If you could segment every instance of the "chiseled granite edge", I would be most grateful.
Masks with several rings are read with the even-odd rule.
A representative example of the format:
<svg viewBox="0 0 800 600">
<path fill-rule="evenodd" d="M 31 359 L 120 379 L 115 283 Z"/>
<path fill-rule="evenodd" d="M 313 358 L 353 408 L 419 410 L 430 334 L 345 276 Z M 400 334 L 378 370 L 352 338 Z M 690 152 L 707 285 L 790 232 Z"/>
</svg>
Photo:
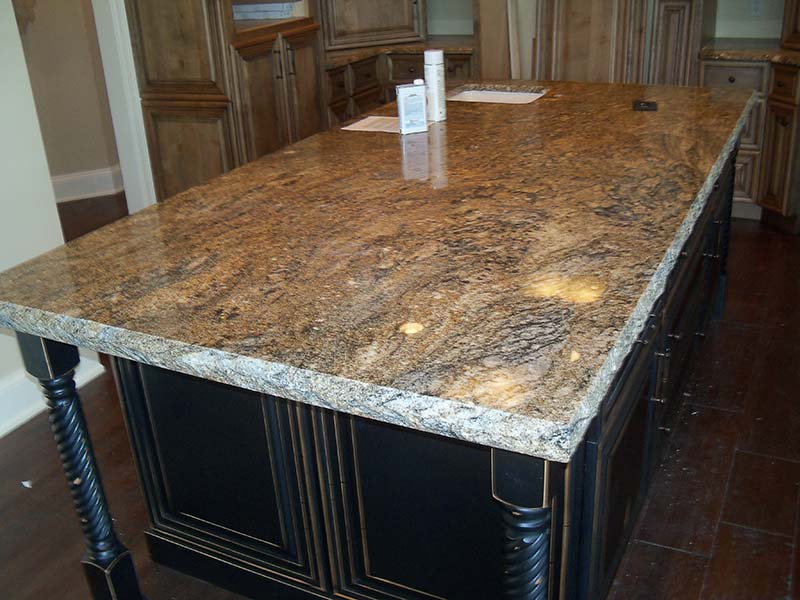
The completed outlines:
<svg viewBox="0 0 800 600">
<path fill-rule="evenodd" d="M 664 292 L 668 276 L 706 204 L 714 183 L 720 174 L 744 127 L 749 112 L 757 99 L 753 94 L 659 266 L 601 367 L 590 382 L 586 395 L 569 423 L 561 424 L 458 401 L 430 396 L 253 358 L 102 324 L 97 322 L 0 301 L 0 326 L 183 373 L 320 407 L 331 409 L 435 434 L 560 462 L 568 462 L 584 435 L 657 300 Z"/>
<path fill-rule="evenodd" d="M 136 332 L 87 320 L 0 301 L 0 326 L 210 380 L 397 425 L 475 443 L 563 462 L 568 461 L 571 453 L 563 425 L 471 404 L 419 394 L 239 355 Z"/>
<path fill-rule="evenodd" d="M 567 444 L 563 449 L 569 449 L 570 453 L 580 444 L 591 421 L 598 412 L 600 404 L 610 390 L 613 380 L 642 330 L 658 300 L 665 291 L 668 278 L 673 269 L 681 251 L 691 234 L 706 205 L 714 184 L 722 172 L 729 157 L 739 140 L 752 108 L 757 101 L 757 93 L 753 92 L 744 110 L 691 206 L 673 241 L 625 325 L 603 364 L 590 382 L 585 396 L 567 428 Z"/>
</svg>

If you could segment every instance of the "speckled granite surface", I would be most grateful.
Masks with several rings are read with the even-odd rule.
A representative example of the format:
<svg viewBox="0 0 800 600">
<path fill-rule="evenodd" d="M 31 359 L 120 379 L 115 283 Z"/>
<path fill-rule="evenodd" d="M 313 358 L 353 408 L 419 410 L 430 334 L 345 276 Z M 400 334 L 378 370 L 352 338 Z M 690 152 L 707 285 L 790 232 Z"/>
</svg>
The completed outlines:
<svg viewBox="0 0 800 600">
<path fill-rule="evenodd" d="M 700 52 L 700 58 L 704 59 L 767 62 L 800 66 L 800 52 L 780 48 L 780 40 L 772 39 L 717 38 L 704 45 Z"/>
<path fill-rule="evenodd" d="M 352 49 L 332 51 L 327 53 L 325 63 L 325 70 L 332 69 L 365 59 L 384 54 L 421 54 L 428 48 L 444 49 L 447 54 L 472 54 L 474 50 L 474 41 L 471 37 L 463 36 L 430 36 L 425 42 L 367 47 Z"/>
<path fill-rule="evenodd" d="M 528 105 L 449 103 L 447 121 L 419 137 L 335 130 L 315 136 L 88 235 L 0 275 L 0 325 L 191 374 L 413 428 L 560 461 L 568 460 L 645 320 L 744 123 L 749 94 L 738 91 L 547 82 L 547 95 Z M 658 101 L 659 112 L 632 112 L 631 103 L 639 97 Z M 377 113 L 392 114 L 390 104 Z"/>
</svg>

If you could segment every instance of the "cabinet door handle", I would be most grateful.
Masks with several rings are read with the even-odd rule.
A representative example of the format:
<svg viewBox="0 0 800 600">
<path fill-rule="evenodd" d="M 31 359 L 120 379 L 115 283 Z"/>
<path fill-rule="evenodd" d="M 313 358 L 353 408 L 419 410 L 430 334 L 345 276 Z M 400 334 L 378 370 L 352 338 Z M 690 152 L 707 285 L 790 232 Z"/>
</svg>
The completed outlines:
<svg viewBox="0 0 800 600">
<path fill-rule="evenodd" d="M 731 84 L 734 83 L 735 83 L 736 79 L 734 76 L 729 76 L 728 80 Z"/>
<path fill-rule="evenodd" d="M 787 118 L 782 116 L 777 117 L 777 122 L 780 126 L 785 127 L 789 125 L 789 122 Z"/>
<path fill-rule="evenodd" d="M 275 78 L 279 80 L 283 79 L 283 67 L 279 50 L 273 50 L 273 59 L 276 71 L 276 75 Z"/>
<path fill-rule="evenodd" d="M 415 73 L 416 71 L 415 67 L 409 67 L 408 71 L 410 72 L 408 73 Z"/>
<path fill-rule="evenodd" d="M 296 73 L 295 58 L 295 52 L 293 48 L 287 47 L 289 58 L 289 68 L 290 70 L 289 75 L 293 77 Z"/>
<path fill-rule="evenodd" d="M 781 88 L 785 86 L 785 82 L 781 80 L 779 80 L 776 82 L 776 86 L 779 88 Z"/>
</svg>

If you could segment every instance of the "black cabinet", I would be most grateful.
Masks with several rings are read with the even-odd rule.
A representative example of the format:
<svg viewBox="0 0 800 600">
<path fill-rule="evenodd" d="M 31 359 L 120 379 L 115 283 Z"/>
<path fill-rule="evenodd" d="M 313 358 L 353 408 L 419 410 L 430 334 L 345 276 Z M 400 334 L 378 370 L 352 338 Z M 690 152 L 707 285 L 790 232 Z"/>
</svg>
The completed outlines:
<svg viewBox="0 0 800 600">
<path fill-rule="evenodd" d="M 147 539 L 152 551 L 170 565 L 181 548 L 224 561 L 251 573 L 255 580 L 300 581 L 313 588 L 324 588 L 326 577 L 319 556 L 322 541 L 321 526 L 310 506 L 317 487 L 308 485 L 317 472 L 306 454 L 297 420 L 303 416 L 286 400 L 126 361 L 116 361 L 116 370 L 125 398 L 126 415 L 152 523 Z M 208 573 L 200 567 L 193 574 L 203 577 Z"/>
<path fill-rule="evenodd" d="M 497 506 L 491 495 L 490 452 L 488 448 L 446 439 L 341 414 L 326 413 L 323 418 L 330 510 L 333 520 L 333 540 L 339 556 L 336 590 L 351 598 L 498 598 L 502 596 L 501 581 L 502 526 Z"/>
</svg>

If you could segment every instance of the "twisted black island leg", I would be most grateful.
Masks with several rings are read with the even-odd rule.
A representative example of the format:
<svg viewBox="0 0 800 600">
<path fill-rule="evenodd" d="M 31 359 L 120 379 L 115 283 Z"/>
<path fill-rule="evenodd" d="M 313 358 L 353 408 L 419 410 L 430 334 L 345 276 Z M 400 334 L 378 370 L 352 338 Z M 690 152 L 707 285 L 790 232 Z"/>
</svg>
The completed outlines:
<svg viewBox="0 0 800 600">
<path fill-rule="evenodd" d="M 81 561 L 93 600 L 143 600 L 131 555 L 118 539 L 106 501 L 80 402 L 73 377 L 79 358 L 77 347 L 18 332 L 17 337 L 26 370 L 41 383 L 49 413 L 49 420 L 84 537 L 86 550 Z"/>
<path fill-rule="evenodd" d="M 499 507 L 503 528 L 502 569 L 502 582 L 504 597 L 515 600 L 545 600 L 550 597 L 550 573 L 552 560 L 551 551 L 552 508 L 549 504 L 547 462 L 542 460 L 497 450 L 492 450 L 492 494 Z"/>
</svg>

